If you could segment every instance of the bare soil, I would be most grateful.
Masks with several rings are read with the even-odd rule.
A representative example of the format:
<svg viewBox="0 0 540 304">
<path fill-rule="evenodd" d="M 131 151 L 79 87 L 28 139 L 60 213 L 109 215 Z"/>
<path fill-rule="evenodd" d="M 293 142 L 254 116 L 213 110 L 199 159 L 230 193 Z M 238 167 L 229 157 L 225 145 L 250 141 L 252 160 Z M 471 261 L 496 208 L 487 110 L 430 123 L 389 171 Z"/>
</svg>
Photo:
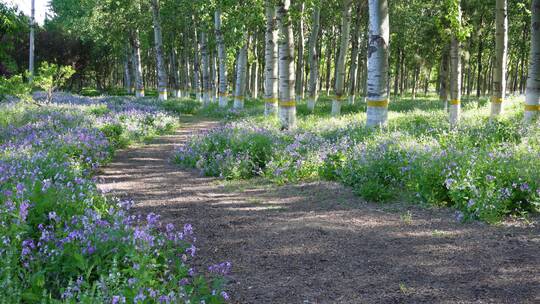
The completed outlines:
<svg viewBox="0 0 540 304">
<path fill-rule="evenodd" d="M 174 135 L 161 137 L 148 145 L 121 151 L 113 163 L 103 170 L 101 187 L 119 197 L 133 199 L 138 213 L 159 212 L 165 221 L 180 225 L 192 223 L 197 235 L 198 258 L 196 263 L 201 268 L 217 262 L 228 261 L 233 262 L 233 273 L 227 289 L 231 294 L 233 303 L 540 303 L 540 227 L 538 220 L 509 222 L 496 226 L 479 223 L 458 223 L 449 209 L 430 209 L 407 204 L 369 204 L 353 194 L 350 189 L 335 183 L 318 182 L 281 186 L 272 185 L 260 180 L 230 182 L 200 176 L 198 172 L 180 169 L 169 161 L 177 145 L 181 145 L 194 132 L 216 126 L 217 122 L 190 120 Z"/>
</svg>

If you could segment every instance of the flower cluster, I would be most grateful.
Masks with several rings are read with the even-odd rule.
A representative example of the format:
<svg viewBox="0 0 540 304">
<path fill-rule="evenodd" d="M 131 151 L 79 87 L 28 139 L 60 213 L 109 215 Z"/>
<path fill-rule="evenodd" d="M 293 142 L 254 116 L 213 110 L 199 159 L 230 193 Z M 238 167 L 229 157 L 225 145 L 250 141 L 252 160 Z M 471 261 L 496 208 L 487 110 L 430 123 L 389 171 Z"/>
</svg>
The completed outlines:
<svg viewBox="0 0 540 304">
<path fill-rule="evenodd" d="M 88 98 L 59 93 L 55 98 L 55 104 L 39 107 L 16 102 L 0 105 L 0 270 L 0 298 L 8 303 L 54 301 L 70 303 L 86 302 L 91 303 L 221 303 L 230 297 L 221 288 L 224 279 L 209 272 L 198 272 L 191 266 L 197 250 L 192 226 L 188 224 L 178 228 L 171 224 L 162 223 L 158 215 L 151 213 L 144 217 L 131 213 L 131 202 L 115 202 L 98 191 L 94 174 L 96 168 L 108 161 L 120 141 L 136 141 L 171 130 L 178 119 L 160 108 L 143 100 L 108 98 Z"/>
<path fill-rule="evenodd" d="M 337 118 L 310 115 L 300 118 L 296 131 L 280 131 L 277 121 L 260 117 L 253 117 L 230 123 L 220 128 L 195 136 L 176 152 L 175 161 L 184 166 L 199 168 L 203 174 L 233 179 L 246 178 L 261 175 L 280 183 L 299 180 L 320 178 L 340 181 L 354 188 L 357 193 L 369 200 L 378 201 L 401 199 L 416 201 L 421 200 L 430 204 L 452 206 L 460 210 L 460 219 L 479 219 L 494 223 L 509 214 L 523 214 L 537 211 L 540 207 L 540 168 L 534 160 L 540 153 L 539 128 L 535 126 L 525 129 L 518 123 L 523 115 L 517 102 L 510 106 L 505 116 L 495 121 L 489 121 L 487 107 L 468 107 L 464 114 L 463 122 L 457 130 L 447 123 L 447 114 L 426 102 L 421 103 L 421 110 L 412 102 L 405 101 L 392 104 L 388 128 L 377 130 L 365 128 L 365 113 L 352 114 Z"/>
</svg>

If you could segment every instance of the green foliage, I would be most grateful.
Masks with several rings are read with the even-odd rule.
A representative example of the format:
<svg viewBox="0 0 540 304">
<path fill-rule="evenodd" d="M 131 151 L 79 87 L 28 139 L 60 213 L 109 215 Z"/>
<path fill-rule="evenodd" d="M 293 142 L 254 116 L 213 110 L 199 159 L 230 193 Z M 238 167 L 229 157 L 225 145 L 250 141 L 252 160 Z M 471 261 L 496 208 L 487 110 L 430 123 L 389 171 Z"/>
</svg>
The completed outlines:
<svg viewBox="0 0 540 304">
<path fill-rule="evenodd" d="M 17 75 L 9 78 L 0 77 L 0 101 L 4 100 L 7 96 L 11 96 L 21 100 L 27 102 L 32 100 L 31 93 L 31 87 L 24 79 L 22 75 Z"/>
<path fill-rule="evenodd" d="M 34 79 L 34 85 L 46 91 L 47 94 L 46 101 L 48 103 L 52 102 L 53 94 L 56 90 L 65 84 L 73 75 L 76 71 L 70 66 L 59 66 L 55 64 L 51 64 L 43 61 L 38 70 L 38 75 Z"/>
<path fill-rule="evenodd" d="M 355 192 L 368 200 L 380 202 L 402 200 L 456 208 L 460 219 L 480 219 L 490 223 L 499 221 L 507 215 L 516 214 L 520 215 L 540 211 L 539 189 L 540 169 L 533 160 L 540 151 L 539 137 L 540 129 L 536 126 L 526 131 L 516 122 L 522 119 L 522 110 L 517 101 L 509 104 L 507 113 L 498 120 L 489 121 L 489 105 L 479 107 L 477 102 L 470 102 L 464 106 L 464 121 L 458 129 L 451 129 L 440 101 L 432 100 L 413 101 L 405 99 L 391 103 L 390 121 L 387 129 L 375 130 L 365 128 L 365 114 L 358 105 L 357 112 L 338 118 L 331 118 L 324 115 L 305 114 L 298 122 L 299 128 L 293 131 L 280 131 L 278 122 L 259 116 L 245 118 L 195 138 L 177 152 L 175 159 L 180 165 L 199 168 L 204 174 L 233 179 L 244 179 L 256 176 L 263 176 L 278 183 L 315 179 L 336 180 L 352 187 Z M 326 104 L 318 104 L 317 108 L 326 108 Z M 306 105 L 300 103 L 299 110 Z"/>
</svg>

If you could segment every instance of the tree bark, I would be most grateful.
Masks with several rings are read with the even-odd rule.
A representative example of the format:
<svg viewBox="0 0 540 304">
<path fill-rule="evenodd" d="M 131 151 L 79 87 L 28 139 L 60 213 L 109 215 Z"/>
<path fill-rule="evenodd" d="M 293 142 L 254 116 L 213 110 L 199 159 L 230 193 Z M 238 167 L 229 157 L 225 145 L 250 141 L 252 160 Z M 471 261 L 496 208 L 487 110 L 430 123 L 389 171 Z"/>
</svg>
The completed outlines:
<svg viewBox="0 0 540 304">
<path fill-rule="evenodd" d="M 540 96 L 540 0 L 532 0 L 531 11 L 532 16 L 531 23 L 531 42 L 528 77 L 526 91 L 525 112 L 524 118 L 526 123 L 531 123 L 538 116 Z"/>
<path fill-rule="evenodd" d="M 236 82 L 235 94 L 234 101 L 234 109 L 239 110 L 244 108 L 244 103 L 247 81 L 246 83 L 247 71 L 247 65 L 248 39 L 248 35 L 246 31 L 243 36 L 244 44 L 238 54 L 237 62 L 237 66 L 236 73 L 237 71 Z"/>
<path fill-rule="evenodd" d="M 218 53 L 219 69 L 219 93 L 218 91 L 219 99 L 219 107 L 228 107 L 227 81 L 226 58 L 225 46 L 223 34 L 221 24 L 221 11 L 219 8 L 215 13 L 215 29 L 217 44 Z"/>
<path fill-rule="evenodd" d="M 367 127 L 374 127 L 386 125 L 388 117 L 388 94 L 387 87 L 389 46 L 389 27 L 388 4 L 387 0 L 369 0 L 369 32 L 370 38 L 368 52 L 368 77 L 367 84 L 368 88 L 367 97 Z"/>
<path fill-rule="evenodd" d="M 201 89 L 200 72 L 199 52 L 200 50 L 199 39 L 198 37 L 199 35 L 195 24 L 194 27 L 194 40 L 193 73 L 193 89 L 195 92 L 196 100 L 201 101 L 202 101 Z"/>
<path fill-rule="evenodd" d="M 450 117 L 450 124 L 454 126 L 458 124 L 460 119 L 461 103 L 461 85 L 462 79 L 461 68 L 460 43 L 456 35 L 453 35 L 451 42 L 450 58 L 451 62 L 450 88 L 450 92 L 451 98 L 449 107 Z M 461 24 L 461 10 L 459 7 L 458 14 L 458 19 Z"/>
<path fill-rule="evenodd" d="M 326 48 L 326 58 L 325 85 L 326 95 L 328 96 L 330 91 L 331 69 L 331 64 L 333 56 L 333 51 L 335 48 L 335 31 L 333 27 L 332 26 L 331 34 L 329 34 L 328 43 L 327 47 Z"/>
<path fill-rule="evenodd" d="M 159 7 L 159 0 L 152 0 L 151 2 L 152 14 L 153 18 L 154 34 L 155 45 L 158 81 L 158 86 L 159 100 L 167 100 L 167 75 L 165 67 L 162 38 L 161 25 Z"/>
<path fill-rule="evenodd" d="M 507 18 L 507 0 L 496 0 L 496 34 L 495 59 L 493 71 L 493 93 L 491 101 L 491 116 L 494 117 L 500 115 L 503 109 L 503 104 L 506 91 L 506 74 L 507 54 L 508 40 L 507 29 L 508 25 Z"/>
<path fill-rule="evenodd" d="M 296 113 L 295 90 L 294 86 L 295 82 L 294 51 L 294 41 L 292 25 L 289 14 L 290 0 L 280 0 L 277 9 L 277 19 L 280 33 L 278 42 L 279 64 L 279 116 L 282 129 L 293 129 L 296 125 Z"/>
<path fill-rule="evenodd" d="M 170 63 L 172 78 L 172 87 L 171 96 L 174 98 L 179 98 L 181 97 L 180 86 L 180 80 L 178 68 L 178 64 L 177 53 L 176 48 L 172 47 L 170 55 Z"/>
<path fill-rule="evenodd" d="M 35 53 L 35 0 L 31 0 L 31 10 L 30 27 L 29 48 L 29 80 L 28 78 L 30 85 L 33 81 L 34 73 L 34 67 L 35 61 L 34 63 Z"/>
<path fill-rule="evenodd" d="M 356 96 L 356 87 L 357 85 L 356 78 L 358 66 L 358 58 L 360 38 L 361 16 L 362 5 L 358 3 L 356 5 L 356 21 L 355 26 L 353 31 L 352 44 L 351 57 L 351 61 L 349 75 L 349 104 L 354 104 Z"/>
<path fill-rule="evenodd" d="M 276 7 L 273 6 L 270 0 L 266 0 L 265 4 L 266 16 L 265 48 L 265 91 L 264 95 L 265 105 L 265 115 L 268 116 L 277 114 L 278 104 L 278 47 L 277 43 L 278 39 L 278 34 L 276 16 Z"/>
<path fill-rule="evenodd" d="M 136 97 L 140 98 L 145 96 L 144 86 L 143 71 L 141 60 L 140 43 L 139 34 L 139 30 L 137 29 L 131 33 L 131 39 L 133 54 L 133 59 L 135 75 Z"/>
<path fill-rule="evenodd" d="M 251 94 L 252 98 L 257 99 L 258 97 L 259 89 L 258 76 L 259 72 L 258 53 L 258 36 L 256 35 L 254 36 L 253 51 L 253 63 L 251 67 L 251 82 L 250 80 L 251 88 Z"/>
<path fill-rule="evenodd" d="M 440 74 L 439 95 L 439 99 L 443 105 L 445 111 L 448 111 L 448 67 L 450 66 L 449 61 L 450 54 L 449 51 L 450 51 L 448 47 L 444 47 L 442 52 L 441 63 Z"/>
<path fill-rule="evenodd" d="M 299 3 L 300 7 L 300 15 L 298 23 L 298 51 L 297 58 L 298 58 L 296 66 L 296 81 L 295 85 L 296 101 L 301 101 L 304 97 L 304 70 L 303 72 L 304 64 L 304 24 L 303 19 L 304 9 L 304 5 L 303 1 Z"/>
<path fill-rule="evenodd" d="M 203 101 L 203 105 L 206 107 L 210 105 L 211 101 L 210 97 L 211 93 L 210 80 L 210 69 L 208 49 L 208 41 L 207 37 L 206 32 L 202 31 L 200 37 L 201 35 L 201 45 L 202 67 L 202 81 Z"/>
<path fill-rule="evenodd" d="M 342 0 L 342 22 L 341 26 L 340 49 L 338 57 L 336 63 L 336 75 L 335 84 L 334 91 L 335 89 L 335 94 L 332 105 L 332 115 L 337 116 L 341 114 L 341 108 L 343 100 L 345 100 L 345 79 L 346 75 L 345 66 L 345 61 L 347 54 L 349 43 L 351 16 L 351 0 Z"/>
<path fill-rule="evenodd" d="M 126 47 L 126 51 L 124 61 L 124 86 L 128 94 L 132 94 L 132 90 L 131 71 L 130 65 L 131 61 L 130 58 L 132 57 L 130 54 L 129 44 L 127 44 Z"/>
<path fill-rule="evenodd" d="M 318 98 L 318 92 L 319 68 L 319 61 L 317 49 L 317 43 L 320 27 L 320 6 L 315 6 L 312 16 L 312 30 L 309 41 L 309 68 L 310 66 L 308 101 L 307 105 L 310 112 L 313 112 Z"/>
</svg>

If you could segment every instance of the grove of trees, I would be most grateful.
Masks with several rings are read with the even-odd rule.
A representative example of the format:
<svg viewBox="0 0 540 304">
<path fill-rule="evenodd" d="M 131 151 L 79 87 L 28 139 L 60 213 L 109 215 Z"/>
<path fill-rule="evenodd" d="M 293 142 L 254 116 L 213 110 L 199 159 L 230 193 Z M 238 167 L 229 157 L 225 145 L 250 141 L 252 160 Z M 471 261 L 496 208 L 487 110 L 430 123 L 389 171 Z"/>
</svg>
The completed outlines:
<svg viewBox="0 0 540 304">
<path fill-rule="evenodd" d="M 188 0 L 51 0 L 52 18 L 36 29 L 36 59 L 72 66 L 78 71 L 69 84 L 72 91 L 92 86 L 101 91 L 122 85 L 127 92 L 142 96 L 149 90 L 155 90 L 160 99 L 193 95 L 206 105 L 215 102 L 224 108 L 231 100 L 235 109 L 242 110 L 245 98 L 264 98 L 267 115 L 278 114 L 284 128 L 294 127 L 296 102 L 304 97 L 308 98 L 308 109 L 313 110 L 321 93 L 332 96 L 332 115 L 340 115 L 341 104 L 358 102 L 360 95 L 367 104 L 368 126 L 386 124 L 388 103 L 392 97 L 409 96 L 413 99 L 436 91 L 448 111 L 450 123 L 459 123 L 462 98 L 490 96 L 492 117 L 501 114 L 506 94 L 524 94 L 527 89 L 526 119 L 531 120 L 538 113 L 537 46 L 538 1 L 477 0 L 411 1 L 373 0 L 298 1 L 258 0 L 239 1 L 231 0 L 196 1 Z M 33 22 L 12 8 L 1 3 L 0 72 L 5 75 L 20 73 L 28 68 L 27 42 L 21 34 L 30 32 Z"/>
</svg>

